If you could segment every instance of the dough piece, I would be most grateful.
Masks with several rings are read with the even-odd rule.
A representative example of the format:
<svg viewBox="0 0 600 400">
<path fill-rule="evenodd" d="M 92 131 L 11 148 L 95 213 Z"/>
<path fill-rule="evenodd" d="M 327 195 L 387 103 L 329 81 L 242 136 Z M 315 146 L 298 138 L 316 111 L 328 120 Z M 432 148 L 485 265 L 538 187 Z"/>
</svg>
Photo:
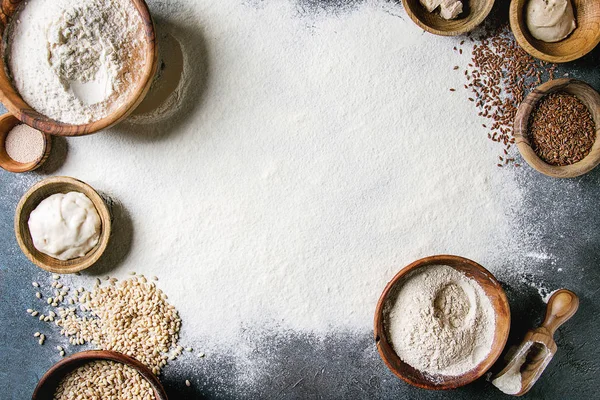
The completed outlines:
<svg viewBox="0 0 600 400">
<path fill-rule="evenodd" d="M 37 250 L 52 257 L 63 261 L 81 257 L 95 247 L 99 240 L 101 228 L 101 221 L 96 209 L 90 199 L 82 193 L 76 192 L 70 192 L 66 194 L 55 194 L 45 199 L 31 212 L 28 223 L 31 236 L 34 245 Z"/>
<path fill-rule="evenodd" d="M 565 39 L 576 27 L 576 23 L 572 5 L 570 0 L 530 0 L 527 5 L 526 12 L 526 20 L 527 28 L 534 38 L 547 42 L 555 42 Z"/>
<path fill-rule="evenodd" d="M 420 3 L 426 8 L 428 12 L 432 12 L 441 4 L 443 0 L 420 0 Z"/>
<path fill-rule="evenodd" d="M 441 4 L 440 15 L 443 18 L 447 20 L 455 19 L 459 15 L 463 12 L 463 6 L 462 1 L 458 0 L 443 0 Z"/>
</svg>

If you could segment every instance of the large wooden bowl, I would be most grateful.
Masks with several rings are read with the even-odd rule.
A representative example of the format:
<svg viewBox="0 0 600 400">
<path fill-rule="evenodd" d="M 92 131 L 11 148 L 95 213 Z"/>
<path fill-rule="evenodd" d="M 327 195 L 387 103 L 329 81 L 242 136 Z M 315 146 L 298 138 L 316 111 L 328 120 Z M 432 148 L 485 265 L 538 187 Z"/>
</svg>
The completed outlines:
<svg viewBox="0 0 600 400">
<path fill-rule="evenodd" d="M 91 134 L 114 125 L 126 118 L 141 102 L 149 90 L 158 65 L 158 50 L 155 35 L 154 25 L 147 5 L 144 0 L 130 0 L 136 7 L 144 23 L 143 35 L 146 42 L 145 65 L 135 89 L 126 101 L 109 115 L 99 120 L 90 123 L 77 125 L 63 123 L 52 119 L 36 111 L 25 102 L 13 86 L 11 80 L 8 76 L 5 60 L 5 54 L 6 47 L 4 42 L 0 51 L 0 101 L 17 119 L 43 132 L 61 136 L 78 136 Z M 0 36 L 4 34 L 11 17 L 23 0 L 0 0 Z"/>
<path fill-rule="evenodd" d="M 457 19 L 451 20 L 446 20 L 439 16 L 439 10 L 429 13 L 426 8 L 422 6 L 419 0 L 403 0 L 403 4 L 406 11 L 410 18 L 421 28 L 433 34 L 445 36 L 456 36 L 468 32 L 472 30 L 483 22 L 490 12 L 494 4 L 494 0 L 463 0 L 463 13 Z"/>
<path fill-rule="evenodd" d="M 51 272 L 60 274 L 73 273 L 86 269 L 95 263 L 105 251 L 108 244 L 111 232 L 111 216 L 107 206 L 99 194 L 90 186 L 76 179 L 68 177 L 51 177 L 37 183 L 23 196 L 17 206 L 14 224 L 15 232 L 18 244 L 23 252 L 31 262 L 43 269 Z M 82 257 L 64 261 L 49 256 L 37 250 L 33 243 L 29 229 L 28 222 L 31 212 L 38 206 L 41 201 L 54 194 L 73 192 L 84 193 L 93 203 L 101 220 L 101 231 L 99 240 L 95 247 Z"/>
<path fill-rule="evenodd" d="M 507 298 L 501 286 L 492 274 L 480 265 L 468 259 L 462 257 L 449 255 L 438 255 L 417 260 L 403 269 L 388 283 L 381 296 L 376 307 L 374 333 L 378 352 L 386 365 L 394 374 L 408 383 L 424 389 L 442 390 L 456 388 L 472 382 L 482 376 L 495 362 L 502 352 L 507 341 L 510 328 L 510 310 Z M 475 368 L 462 375 L 456 376 L 429 375 L 423 373 L 401 360 L 394 350 L 388 338 L 388 330 L 386 326 L 387 313 L 386 309 L 389 301 L 393 301 L 396 285 L 402 284 L 406 275 L 419 268 L 434 265 L 444 265 L 449 266 L 475 280 L 481 287 L 490 300 L 494 309 L 496 320 L 495 333 L 491 350 L 485 359 Z"/>
<path fill-rule="evenodd" d="M 527 163 L 536 170 L 548 176 L 559 178 L 570 178 L 580 176 L 594 169 L 600 162 L 600 94 L 584 82 L 569 78 L 562 78 L 546 82 L 534 89 L 524 100 L 520 105 L 515 116 L 514 129 L 514 135 L 519 151 Z M 577 163 L 565 166 L 558 166 L 547 164 L 537 155 L 531 146 L 528 133 L 528 125 L 530 116 L 538 101 L 546 95 L 558 91 L 563 91 L 574 95 L 587 106 L 595 123 L 596 133 L 596 139 L 589 154 Z"/>
<path fill-rule="evenodd" d="M 32 400 L 52 400 L 55 392 L 62 378 L 77 368 L 93 361 L 107 360 L 117 362 L 128 365 L 137 371 L 153 388 L 156 400 L 168 400 L 167 395 L 158 378 L 152 373 L 148 367 L 133 358 L 117 352 L 101 350 L 92 350 L 74 354 L 61 360 L 50 368 L 42 377 L 39 381 L 32 396 Z"/>
<path fill-rule="evenodd" d="M 32 171 L 40 167 L 47 159 L 50 153 L 51 149 L 52 138 L 49 134 L 43 133 L 44 146 L 45 150 L 43 154 L 37 159 L 28 163 L 23 163 L 13 160 L 7 153 L 5 147 L 5 141 L 8 134 L 13 128 L 21 123 L 19 120 L 9 113 L 0 116 L 0 167 L 10 172 L 17 173 Z"/>
<path fill-rule="evenodd" d="M 574 10 L 577 27 L 568 37 L 561 41 L 553 43 L 548 43 L 534 38 L 530 33 L 526 24 L 526 7 L 528 0 L 511 0 L 509 16 L 511 29 L 519 45 L 532 56 L 545 61 L 556 63 L 562 63 L 575 60 L 587 54 L 600 43 L 600 0 L 571 0 Z"/>
</svg>

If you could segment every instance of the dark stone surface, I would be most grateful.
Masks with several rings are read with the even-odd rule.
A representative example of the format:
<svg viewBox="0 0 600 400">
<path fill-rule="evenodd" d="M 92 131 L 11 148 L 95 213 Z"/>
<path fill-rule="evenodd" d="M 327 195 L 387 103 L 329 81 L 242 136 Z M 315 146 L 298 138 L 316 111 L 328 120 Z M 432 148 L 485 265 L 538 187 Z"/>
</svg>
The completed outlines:
<svg viewBox="0 0 600 400">
<path fill-rule="evenodd" d="M 581 298 L 580 311 L 555 335 L 559 350 L 546 372 L 526 398 L 535 399 L 600 399 L 596 383 L 600 367 L 600 321 L 597 317 L 600 312 L 600 214 L 597 210 L 600 198 L 600 167 L 584 177 L 567 180 L 549 179 L 524 166 L 518 172 L 519 180 L 527 195 L 521 208 L 523 217 L 539 232 L 553 259 L 538 261 L 521 281 L 508 280 L 503 283 L 510 301 L 513 320 L 510 343 L 517 343 L 527 330 L 541 321 L 545 306 L 536 290 L 528 282 L 542 283 L 547 288 L 566 287 L 576 292 Z M 246 386 L 235 378 L 251 374 L 225 354 L 208 355 L 199 371 L 186 370 L 188 363 L 166 368 L 163 381 L 172 399 L 199 398 L 231 399 L 237 398 L 328 399 L 495 399 L 508 398 L 483 379 L 463 388 L 446 392 L 428 392 L 411 387 L 398 379 L 385 367 L 377 354 L 371 335 L 359 336 L 339 333 L 323 339 L 302 335 L 280 337 L 247 333 L 244 345 L 252 347 L 251 358 L 268 360 L 267 375 L 257 384 Z M 32 334 L 40 329 L 39 321 L 25 313 L 25 309 L 35 304 L 31 283 L 43 274 L 25 258 L 18 247 L 13 232 L 13 213 L 19 198 L 41 176 L 36 173 L 17 175 L 0 171 L 0 308 L 3 323 L 0 332 L 0 399 L 28 399 L 39 378 L 59 357 L 55 348 L 59 344 L 56 332 L 50 335 L 45 346 L 39 346 Z M 597 65 L 600 60 L 600 48 L 578 62 L 561 67 L 562 72 L 566 71 L 600 89 L 600 76 Z M 191 374 L 202 377 L 189 388 L 184 383 Z M 320 2 L 302 0 L 300 4 L 309 9 Z M 61 157 L 66 156 L 68 146 L 61 140 Z M 58 166 L 47 166 L 44 173 L 52 173 Z M 322 3 L 333 7 L 335 0 Z"/>
</svg>

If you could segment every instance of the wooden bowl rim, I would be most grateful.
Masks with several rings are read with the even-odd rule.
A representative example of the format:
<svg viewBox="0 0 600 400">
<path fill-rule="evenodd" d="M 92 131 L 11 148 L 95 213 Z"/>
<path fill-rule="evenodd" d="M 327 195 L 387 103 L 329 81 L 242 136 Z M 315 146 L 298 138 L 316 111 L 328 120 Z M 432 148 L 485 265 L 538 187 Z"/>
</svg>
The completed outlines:
<svg viewBox="0 0 600 400">
<path fill-rule="evenodd" d="M 527 5 L 527 0 L 511 0 L 509 8 L 509 21 L 511 30 L 518 44 L 528 53 L 534 57 L 547 62 L 556 63 L 564 63 L 576 60 L 584 56 L 593 50 L 600 42 L 600 30 L 595 40 L 589 42 L 588 46 L 573 52 L 567 56 L 560 56 L 546 53 L 533 46 L 528 38 L 529 33 L 525 34 L 523 29 L 527 29 L 524 19 L 524 13 L 523 8 Z M 563 40 L 569 40 L 567 38 Z M 579 21 L 578 26 L 579 29 Z"/>
<path fill-rule="evenodd" d="M 154 391 L 157 400 L 168 400 L 167 394 L 159 380 L 150 370 L 146 365 L 131 357 L 115 351 L 103 350 L 90 350 L 79 352 L 64 358 L 53 365 L 40 379 L 37 384 L 32 396 L 32 400 L 38 400 L 46 397 L 51 398 L 50 395 L 42 392 L 50 388 L 45 387 L 55 380 L 58 382 L 67 374 L 80 366 L 93 361 L 106 360 L 121 363 L 129 366 L 133 368 L 150 384 Z"/>
<path fill-rule="evenodd" d="M 514 128 L 514 135 L 519 152 L 528 164 L 537 171 L 545 175 L 556 178 L 573 178 L 587 173 L 600 164 L 600 119 L 594 119 L 596 131 L 596 138 L 589 154 L 577 163 L 565 166 L 557 166 L 548 164 L 541 159 L 531 147 L 527 133 L 529 117 L 535 106 L 545 95 L 559 91 L 565 91 L 578 97 L 586 105 L 594 117 L 592 110 L 596 109 L 600 116 L 600 95 L 595 89 L 585 82 L 572 78 L 559 78 L 543 83 L 530 92 L 519 106 L 515 115 Z M 596 99 L 591 103 L 576 94 L 585 92 Z"/>
<path fill-rule="evenodd" d="M 54 273 L 66 274 L 78 272 L 88 268 L 98 261 L 107 248 L 111 233 L 111 217 L 110 212 L 106 204 L 100 195 L 89 185 L 75 178 L 64 176 L 58 176 L 45 179 L 37 183 L 26 192 L 18 203 L 15 213 L 14 224 L 15 233 L 19 246 L 28 259 L 37 266 L 47 271 Z M 29 215 L 25 216 L 24 209 L 39 190 L 52 186 L 65 185 L 69 185 L 75 189 L 68 191 L 77 191 L 86 195 L 92 202 L 97 211 L 101 221 L 101 232 L 99 240 L 96 246 L 85 255 L 75 259 L 63 261 L 47 256 L 53 260 L 52 263 L 45 262 L 39 258 L 39 251 L 32 246 L 28 246 L 24 238 L 25 235 L 30 235 L 28 225 Z M 60 190 L 53 193 L 66 193 Z M 64 267 L 65 263 L 71 264 Z M 33 206 L 37 207 L 37 203 Z"/>
<path fill-rule="evenodd" d="M 441 36 L 457 36 L 471 31 L 481 24 L 487 17 L 493 8 L 495 0 L 477 0 L 485 3 L 485 7 L 479 18 L 470 18 L 469 16 L 464 19 L 467 21 L 464 26 L 458 29 L 448 30 L 440 29 L 427 23 L 417 16 L 413 9 L 412 3 L 407 0 L 402 0 L 404 8 L 411 20 L 421 28 L 430 33 Z M 421 4 L 417 4 L 418 7 L 422 7 Z"/>
<path fill-rule="evenodd" d="M 36 111 L 25 102 L 10 81 L 10 77 L 6 83 L 15 94 L 6 94 L 0 86 L 0 100 L 7 110 L 23 123 L 43 132 L 59 136 L 80 136 L 92 134 L 115 125 L 127 117 L 142 101 L 148 92 L 158 67 L 158 48 L 154 23 L 151 16 L 149 8 L 145 0 L 127 0 L 132 2 L 134 6 L 138 11 L 143 23 L 143 31 L 139 33 L 144 39 L 148 47 L 145 53 L 147 61 L 135 90 L 120 106 L 107 116 L 98 120 L 83 124 L 68 124 L 50 118 Z M 12 101 L 11 96 L 19 100 L 28 107 L 22 109 Z M 1 11 L 8 26 L 12 15 L 8 16 Z M 4 58 L 4 46 L 2 46 L 0 57 Z M 13 0 L 13 3 L 20 3 L 25 0 Z"/>
<path fill-rule="evenodd" d="M 0 126 L 1 128 L 3 122 L 7 120 L 14 120 L 8 123 L 13 126 L 6 130 L 0 128 L 0 150 L 0 155 L 5 155 L 10 161 L 10 163 L 4 162 L 0 156 L 0 167 L 9 172 L 16 173 L 21 173 L 33 171 L 42 166 L 48 158 L 50 154 L 52 146 L 52 139 L 51 135 L 40 131 L 43 137 L 44 145 L 44 150 L 41 156 L 29 163 L 22 163 L 10 158 L 5 149 L 5 140 L 10 130 L 11 130 L 16 126 L 22 123 L 13 115 L 8 112 L 0 116 Z"/>
<path fill-rule="evenodd" d="M 387 284 L 380 297 L 376 307 L 374 323 L 374 336 L 378 352 L 385 364 L 395 375 L 411 385 L 424 389 L 433 390 L 441 390 L 454 389 L 468 384 L 480 378 L 490 369 L 500 356 L 507 342 L 510 329 L 510 307 L 505 293 L 499 282 L 489 271 L 479 264 L 469 259 L 453 255 L 434 255 L 417 260 L 400 270 Z M 496 322 L 494 338 L 490 352 L 482 362 L 473 369 L 462 375 L 454 376 L 435 375 L 444 379 L 441 383 L 436 383 L 426 379 L 414 379 L 393 365 L 391 361 L 398 362 L 415 371 L 420 372 L 401 360 L 387 339 L 387 332 L 385 328 L 385 305 L 395 286 L 409 273 L 419 268 L 434 265 L 445 265 L 456 268 L 451 264 L 460 264 L 484 276 L 495 288 L 498 301 L 498 307 L 494 307 Z M 395 360 L 389 360 L 382 347 L 388 346 Z M 479 277 L 467 275 L 478 283 L 482 281 Z M 493 300 L 490 296 L 490 300 L 494 306 Z"/>
</svg>

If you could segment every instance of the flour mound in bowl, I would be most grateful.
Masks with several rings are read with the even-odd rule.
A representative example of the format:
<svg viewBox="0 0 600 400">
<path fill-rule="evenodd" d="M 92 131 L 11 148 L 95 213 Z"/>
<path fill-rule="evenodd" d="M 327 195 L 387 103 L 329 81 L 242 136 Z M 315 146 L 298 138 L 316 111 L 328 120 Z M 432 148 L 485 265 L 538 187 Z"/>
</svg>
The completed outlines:
<svg viewBox="0 0 600 400">
<path fill-rule="evenodd" d="M 490 300 L 477 282 L 451 267 L 439 265 L 420 268 L 407 276 L 404 282 L 398 289 L 393 304 L 389 304 L 387 325 L 392 346 L 399 357 L 414 368 L 430 374 L 453 376 L 461 375 L 471 370 L 484 360 L 491 350 L 495 331 L 495 313 Z"/>
<path fill-rule="evenodd" d="M 146 62 L 144 57 L 146 45 L 143 39 L 143 20 L 131 1 L 117 0 L 86 0 L 75 2 L 64 0 L 27 0 L 12 18 L 8 31 L 8 46 L 5 55 L 6 61 L 13 84 L 23 99 L 38 112 L 63 123 L 76 124 L 89 123 L 104 118 L 123 104 L 137 87 Z"/>
</svg>

